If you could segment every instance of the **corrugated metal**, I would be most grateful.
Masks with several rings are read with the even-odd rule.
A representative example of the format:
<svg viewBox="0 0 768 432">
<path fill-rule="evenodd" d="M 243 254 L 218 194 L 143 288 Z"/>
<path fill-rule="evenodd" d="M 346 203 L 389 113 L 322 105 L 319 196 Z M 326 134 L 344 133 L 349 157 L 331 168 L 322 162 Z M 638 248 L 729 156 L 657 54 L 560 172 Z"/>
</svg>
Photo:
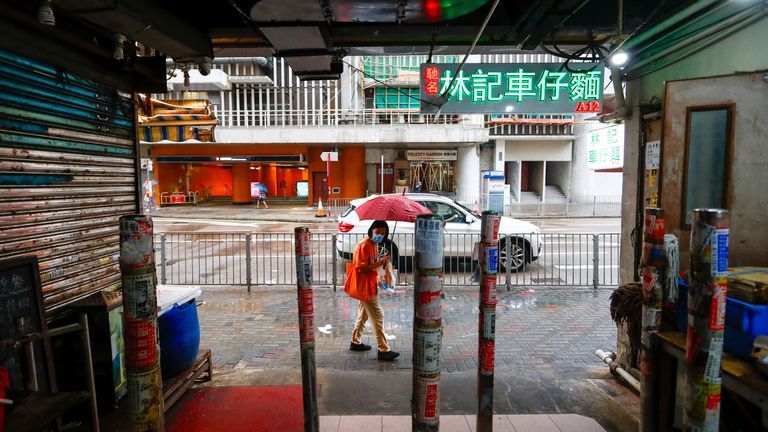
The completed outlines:
<svg viewBox="0 0 768 432">
<path fill-rule="evenodd" d="M 117 260 L 119 249 L 118 216 L 136 211 L 136 164 L 133 101 L 113 89 L 85 80 L 56 68 L 0 50 L 0 259 L 31 254 L 38 256 L 47 311 L 61 310 L 66 304 L 96 291 L 119 288 L 120 276 Z"/>
</svg>

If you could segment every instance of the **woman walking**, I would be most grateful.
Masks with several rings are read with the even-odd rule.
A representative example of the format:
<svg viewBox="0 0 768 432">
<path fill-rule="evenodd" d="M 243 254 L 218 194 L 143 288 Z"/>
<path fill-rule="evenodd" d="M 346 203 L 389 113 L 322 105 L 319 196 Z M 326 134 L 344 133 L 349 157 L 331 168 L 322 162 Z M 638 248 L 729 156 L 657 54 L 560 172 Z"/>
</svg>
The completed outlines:
<svg viewBox="0 0 768 432">
<path fill-rule="evenodd" d="M 385 242 L 389 234 L 388 224 L 382 220 L 375 220 L 368 231 L 368 236 L 357 245 L 353 254 L 352 263 L 348 266 L 345 290 L 351 297 L 359 300 L 357 319 L 352 335 L 350 346 L 350 351 L 370 351 L 372 346 L 362 343 L 362 335 L 366 322 L 370 317 L 377 340 L 378 350 L 377 359 L 385 361 L 394 361 L 400 354 L 391 350 L 387 342 L 383 326 L 384 319 L 383 312 L 379 302 L 377 282 L 379 269 L 389 264 L 390 257 L 388 252 L 381 257 L 379 255 L 379 245 Z"/>
</svg>

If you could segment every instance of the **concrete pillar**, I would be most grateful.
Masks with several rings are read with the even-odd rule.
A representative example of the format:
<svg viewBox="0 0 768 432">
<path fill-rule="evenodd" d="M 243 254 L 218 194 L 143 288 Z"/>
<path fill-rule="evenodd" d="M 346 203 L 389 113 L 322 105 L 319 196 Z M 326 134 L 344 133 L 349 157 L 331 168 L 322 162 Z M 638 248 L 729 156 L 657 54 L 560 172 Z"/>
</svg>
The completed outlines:
<svg viewBox="0 0 768 432">
<path fill-rule="evenodd" d="M 495 140 L 494 166 L 494 170 L 504 171 L 504 169 L 506 158 L 506 140 Z"/>
<path fill-rule="evenodd" d="M 250 167 L 246 164 L 233 164 L 232 169 L 232 203 L 235 205 L 246 205 L 251 204 L 250 177 Z"/>
<path fill-rule="evenodd" d="M 460 201 L 471 202 L 475 200 L 479 200 L 480 190 L 480 157 L 478 156 L 479 146 L 473 146 L 471 147 L 462 147 L 458 148 L 458 156 L 456 166 L 457 197 Z"/>
</svg>

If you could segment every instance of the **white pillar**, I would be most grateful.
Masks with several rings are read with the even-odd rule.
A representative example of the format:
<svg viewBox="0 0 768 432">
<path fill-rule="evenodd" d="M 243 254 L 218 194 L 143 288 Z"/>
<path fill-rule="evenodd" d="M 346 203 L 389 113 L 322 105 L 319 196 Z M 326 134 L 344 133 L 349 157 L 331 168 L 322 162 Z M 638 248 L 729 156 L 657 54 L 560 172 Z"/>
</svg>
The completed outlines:
<svg viewBox="0 0 768 432">
<path fill-rule="evenodd" d="M 456 164 L 456 168 L 457 200 L 471 204 L 480 198 L 480 169 L 479 146 L 474 146 L 458 148 L 458 155 Z"/>
</svg>

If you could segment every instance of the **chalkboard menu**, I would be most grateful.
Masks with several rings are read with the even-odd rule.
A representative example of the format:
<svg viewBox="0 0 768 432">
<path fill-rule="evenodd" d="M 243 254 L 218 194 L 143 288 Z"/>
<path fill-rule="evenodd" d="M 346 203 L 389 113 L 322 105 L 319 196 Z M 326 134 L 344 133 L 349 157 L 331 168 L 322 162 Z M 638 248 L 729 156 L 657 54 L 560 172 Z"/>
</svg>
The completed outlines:
<svg viewBox="0 0 768 432">
<path fill-rule="evenodd" d="M 47 335 L 47 327 L 45 318 L 37 257 L 32 256 L 0 261 L 0 366 L 9 370 L 12 390 L 34 390 L 29 388 L 31 383 L 37 383 L 38 390 L 45 391 L 50 390 L 49 372 L 50 368 L 50 347 Z M 34 357 L 35 375 L 31 374 L 30 359 Z"/>
</svg>

